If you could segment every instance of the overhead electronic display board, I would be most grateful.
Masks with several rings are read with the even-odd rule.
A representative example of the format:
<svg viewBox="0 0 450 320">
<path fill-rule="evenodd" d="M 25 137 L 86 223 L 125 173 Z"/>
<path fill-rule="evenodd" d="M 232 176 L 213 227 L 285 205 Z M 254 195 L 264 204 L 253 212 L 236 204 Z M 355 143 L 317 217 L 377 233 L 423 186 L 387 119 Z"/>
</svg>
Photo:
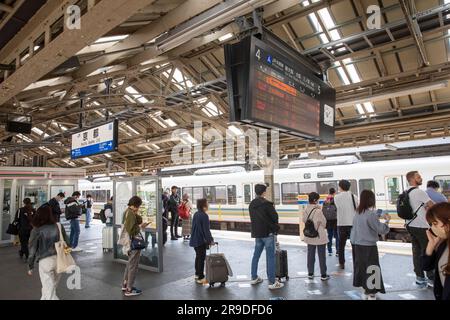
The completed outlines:
<svg viewBox="0 0 450 320">
<path fill-rule="evenodd" d="M 283 132 L 314 140 L 320 140 L 328 142 L 334 141 L 335 104 L 335 90 L 322 80 L 306 65 L 305 60 L 300 54 L 286 45 L 282 45 L 282 41 L 268 32 L 260 39 L 255 36 L 247 37 L 238 43 L 225 46 L 225 55 L 228 91 L 230 106 L 230 120 L 268 128 L 277 128 Z"/>
<path fill-rule="evenodd" d="M 118 147 L 118 121 L 116 120 L 111 122 L 92 128 L 86 130 L 72 135 L 71 159 L 75 159 L 108 152 L 116 151 Z"/>
</svg>

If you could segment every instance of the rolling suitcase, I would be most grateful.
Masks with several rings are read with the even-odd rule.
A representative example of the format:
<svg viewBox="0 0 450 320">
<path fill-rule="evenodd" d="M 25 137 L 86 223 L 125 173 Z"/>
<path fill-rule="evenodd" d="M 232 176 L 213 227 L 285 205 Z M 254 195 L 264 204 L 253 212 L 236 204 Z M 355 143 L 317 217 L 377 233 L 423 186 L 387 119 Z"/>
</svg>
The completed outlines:
<svg viewBox="0 0 450 320">
<path fill-rule="evenodd" d="M 102 244 L 103 252 L 108 252 L 112 251 L 113 247 L 113 229 L 115 229 L 111 226 L 107 226 L 102 229 Z"/>
<path fill-rule="evenodd" d="M 217 249 L 217 253 L 213 254 L 213 252 L 206 256 L 206 262 L 205 260 L 206 268 L 206 279 L 208 282 L 210 287 L 214 287 L 215 283 L 220 283 L 220 287 L 224 287 L 226 282 L 228 281 L 228 277 L 230 273 L 229 266 L 224 254 L 219 253 L 218 243 L 216 241 Z"/>
<path fill-rule="evenodd" d="M 289 281 L 288 268 L 287 250 L 276 249 L 276 276 L 280 281 L 283 277 L 284 278 Z"/>
</svg>

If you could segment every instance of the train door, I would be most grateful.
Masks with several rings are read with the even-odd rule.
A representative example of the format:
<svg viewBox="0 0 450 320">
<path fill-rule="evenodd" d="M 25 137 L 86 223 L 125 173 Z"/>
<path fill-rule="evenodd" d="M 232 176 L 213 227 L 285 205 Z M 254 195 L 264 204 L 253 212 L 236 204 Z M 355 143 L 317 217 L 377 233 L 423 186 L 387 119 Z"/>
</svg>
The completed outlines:
<svg viewBox="0 0 450 320">
<path fill-rule="evenodd" d="M 398 196 L 402 193 L 404 189 L 404 185 L 403 180 L 401 175 L 397 175 L 399 176 L 386 176 L 385 179 L 386 199 L 385 197 L 386 209 L 389 210 L 395 210 Z"/>
</svg>

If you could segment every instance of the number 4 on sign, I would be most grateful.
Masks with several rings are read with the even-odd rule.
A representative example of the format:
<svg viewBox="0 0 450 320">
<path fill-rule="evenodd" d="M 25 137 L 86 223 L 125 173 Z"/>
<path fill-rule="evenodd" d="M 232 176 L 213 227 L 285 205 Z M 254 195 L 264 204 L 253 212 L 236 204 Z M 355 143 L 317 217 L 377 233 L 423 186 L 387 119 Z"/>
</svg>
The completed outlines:
<svg viewBox="0 0 450 320">
<path fill-rule="evenodd" d="M 259 61 L 261 58 L 261 54 L 260 49 L 257 49 L 256 56 L 258 59 Z"/>
</svg>

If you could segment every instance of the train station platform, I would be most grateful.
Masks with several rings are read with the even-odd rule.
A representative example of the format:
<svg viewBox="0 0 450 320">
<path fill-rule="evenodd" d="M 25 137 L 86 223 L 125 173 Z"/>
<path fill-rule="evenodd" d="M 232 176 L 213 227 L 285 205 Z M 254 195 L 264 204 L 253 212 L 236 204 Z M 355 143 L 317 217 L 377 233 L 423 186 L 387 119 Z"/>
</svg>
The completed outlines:
<svg viewBox="0 0 450 320">
<path fill-rule="evenodd" d="M 63 275 L 57 292 L 60 299 L 69 300 L 129 299 L 174 300 L 206 300 L 210 299 L 231 300 L 268 300 L 272 298 L 280 298 L 288 300 L 301 299 L 326 300 L 359 300 L 361 291 L 352 286 L 352 270 L 351 251 L 347 250 L 347 261 L 346 270 L 339 271 L 337 257 L 327 255 L 327 264 L 331 279 L 327 282 L 322 282 L 319 277 L 308 281 L 306 271 L 306 247 L 296 236 L 280 236 L 279 240 L 282 248 L 288 250 L 289 272 L 290 278 L 283 289 L 271 291 L 267 288 L 267 281 L 254 286 L 250 285 L 250 264 L 253 251 L 253 243 L 248 233 L 221 231 L 213 231 L 213 235 L 219 243 L 219 249 L 227 256 L 234 273 L 225 288 L 202 286 L 194 283 L 194 251 L 186 242 L 169 240 L 164 249 L 164 273 L 154 273 L 143 269 L 138 272 L 136 286 L 143 290 L 142 296 L 130 298 L 123 297 L 120 286 L 125 265 L 112 261 L 112 253 L 103 253 L 101 245 L 101 225 L 95 224 L 89 229 L 82 228 L 80 243 L 83 252 L 73 254 L 81 270 L 81 289 L 67 289 L 67 275 Z M 415 285 L 409 244 L 380 243 L 380 260 L 387 293 L 378 297 L 382 300 L 434 300 L 432 289 L 420 289 Z M 40 287 L 38 268 L 32 277 L 27 276 L 27 265 L 18 258 L 18 247 L 2 247 L 0 251 L 2 262 L 0 266 L 0 287 L 10 289 L 0 291 L 0 299 L 40 299 Z M 260 262 L 259 274 L 265 279 L 265 259 L 264 252 Z M 318 273 L 318 265 L 316 265 L 316 276 Z"/>
</svg>

